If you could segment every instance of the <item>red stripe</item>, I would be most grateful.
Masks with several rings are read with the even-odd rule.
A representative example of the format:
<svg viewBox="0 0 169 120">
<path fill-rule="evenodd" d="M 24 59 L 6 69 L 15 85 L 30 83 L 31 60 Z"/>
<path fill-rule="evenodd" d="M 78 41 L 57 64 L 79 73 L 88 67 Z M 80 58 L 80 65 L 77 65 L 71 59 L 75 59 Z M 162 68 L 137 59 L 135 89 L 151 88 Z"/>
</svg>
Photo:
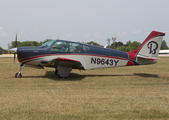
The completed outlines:
<svg viewBox="0 0 169 120">
<path fill-rule="evenodd" d="M 126 65 L 126 66 L 130 66 L 135 65 L 130 61 L 128 61 Z"/>
<path fill-rule="evenodd" d="M 56 58 L 56 60 L 60 60 L 67 61 L 76 62 L 80 62 L 72 59 L 64 58 L 58 57 L 60 58 Z"/>
<path fill-rule="evenodd" d="M 132 60 L 134 60 L 136 55 L 136 53 L 128 52 L 127 51 L 128 55 L 128 58 Z"/>
</svg>

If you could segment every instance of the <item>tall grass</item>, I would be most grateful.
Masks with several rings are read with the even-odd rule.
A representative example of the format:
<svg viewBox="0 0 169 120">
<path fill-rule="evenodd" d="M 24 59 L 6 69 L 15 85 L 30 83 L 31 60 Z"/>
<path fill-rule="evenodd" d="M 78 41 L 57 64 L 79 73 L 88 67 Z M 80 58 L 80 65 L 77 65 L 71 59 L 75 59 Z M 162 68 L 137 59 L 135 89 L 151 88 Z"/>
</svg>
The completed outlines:
<svg viewBox="0 0 169 120">
<path fill-rule="evenodd" d="M 69 76 L 65 79 L 61 79 L 57 78 L 54 73 L 54 69 L 50 68 L 45 68 L 44 70 L 40 70 L 29 68 L 25 68 L 21 71 L 23 76 L 22 78 L 14 78 L 14 76 L 17 71 L 19 67 L 19 63 L 13 63 L 13 58 L 0 58 L 0 119 L 7 120 L 16 120 L 20 119 L 25 120 L 34 119 L 59 119 L 63 120 L 68 119 L 87 119 L 85 120 L 94 119 L 156 119 L 169 119 L 169 67 L 168 63 L 169 59 L 168 57 L 161 57 L 158 63 L 153 65 L 112 68 L 107 69 L 103 69 L 89 70 L 83 71 L 73 70 Z"/>
</svg>

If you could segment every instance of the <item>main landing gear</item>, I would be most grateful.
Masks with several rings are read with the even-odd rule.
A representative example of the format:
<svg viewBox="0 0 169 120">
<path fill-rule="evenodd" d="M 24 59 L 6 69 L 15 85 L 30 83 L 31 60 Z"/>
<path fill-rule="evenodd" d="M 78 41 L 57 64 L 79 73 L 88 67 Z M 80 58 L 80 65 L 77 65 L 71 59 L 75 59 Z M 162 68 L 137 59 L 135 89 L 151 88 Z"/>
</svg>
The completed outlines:
<svg viewBox="0 0 169 120">
<path fill-rule="evenodd" d="M 20 72 L 22 68 L 23 64 L 21 62 L 19 70 L 15 75 L 15 78 L 21 78 L 22 76 L 21 72 Z"/>
<path fill-rule="evenodd" d="M 56 68 L 55 69 L 55 74 L 58 75 L 58 78 L 66 78 L 68 76 L 72 69 L 72 67 L 56 66 L 58 67 Z"/>
<path fill-rule="evenodd" d="M 57 75 L 59 79 L 60 78 L 66 78 L 66 76 L 63 77 L 61 76 L 60 75 L 57 68 L 55 68 L 55 75 Z"/>
</svg>

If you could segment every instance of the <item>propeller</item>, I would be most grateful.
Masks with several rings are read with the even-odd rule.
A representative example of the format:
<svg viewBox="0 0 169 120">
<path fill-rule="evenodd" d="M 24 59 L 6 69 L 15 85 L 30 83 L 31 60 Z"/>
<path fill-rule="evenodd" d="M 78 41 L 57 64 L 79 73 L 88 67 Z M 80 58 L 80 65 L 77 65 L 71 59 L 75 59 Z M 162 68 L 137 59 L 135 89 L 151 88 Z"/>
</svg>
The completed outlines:
<svg viewBox="0 0 169 120">
<path fill-rule="evenodd" d="M 15 45 L 14 47 L 16 48 L 11 48 L 10 50 L 13 54 L 14 52 L 14 63 L 15 61 L 15 60 L 17 52 L 17 34 L 16 32 Z"/>
<path fill-rule="evenodd" d="M 17 34 L 16 32 L 15 44 L 15 48 L 17 48 Z M 14 54 L 14 61 L 15 63 L 16 53 L 18 51 L 15 51 Z"/>
</svg>

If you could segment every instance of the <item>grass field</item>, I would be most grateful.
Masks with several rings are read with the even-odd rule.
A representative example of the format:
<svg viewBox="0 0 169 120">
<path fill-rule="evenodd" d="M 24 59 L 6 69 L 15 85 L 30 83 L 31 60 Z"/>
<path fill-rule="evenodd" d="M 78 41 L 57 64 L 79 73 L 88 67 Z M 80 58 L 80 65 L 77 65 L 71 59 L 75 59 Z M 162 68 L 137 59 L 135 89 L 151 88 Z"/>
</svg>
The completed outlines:
<svg viewBox="0 0 169 120">
<path fill-rule="evenodd" d="M 52 119 L 67 120 L 71 119 L 76 120 L 84 120 L 97 119 L 97 120 L 114 119 L 169 119 L 169 57 L 162 57 L 157 64 L 140 66 L 124 67 L 104 69 L 89 70 L 83 71 L 73 70 L 69 76 L 65 79 L 60 79 L 55 76 L 53 68 L 46 68 L 43 70 L 34 69 L 30 68 L 24 68 L 21 72 L 23 76 L 22 78 L 14 78 L 14 76 L 17 71 L 19 67 L 19 62 L 13 63 L 13 58 L 0 58 L 0 120 L 16 120 L 20 119 L 25 120 L 43 120 Z"/>
</svg>

